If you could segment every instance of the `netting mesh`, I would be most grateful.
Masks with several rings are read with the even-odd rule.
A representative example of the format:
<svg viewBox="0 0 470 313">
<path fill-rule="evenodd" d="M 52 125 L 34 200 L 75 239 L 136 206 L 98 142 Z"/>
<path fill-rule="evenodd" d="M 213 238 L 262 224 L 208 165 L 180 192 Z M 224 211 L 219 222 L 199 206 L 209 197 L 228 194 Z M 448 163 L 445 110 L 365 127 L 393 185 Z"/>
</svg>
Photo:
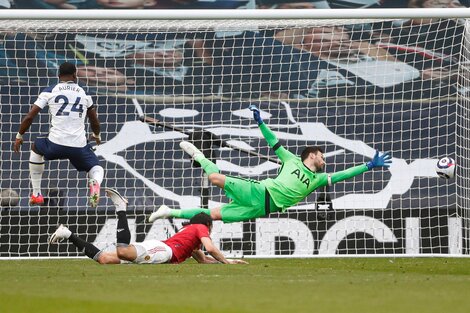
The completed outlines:
<svg viewBox="0 0 470 313">
<path fill-rule="evenodd" d="M 82 32 L 86 31 L 95 32 L 97 31 L 102 32 L 118 33 L 123 32 L 150 32 L 155 31 L 160 32 L 171 32 L 212 31 L 215 29 L 240 31 L 240 30 L 264 28 L 265 29 L 287 28 L 336 26 L 343 24 L 351 25 L 378 22 L 383 21 L 378 19 L 366 19 L 362 20 L 354 19 L 347 20 L 333 19 L 311 20 L 313 19 L 279 19 L 243 20 L 243 27 L 240 27 L 240 20 L 232 20 L 228 19 L 220 20 L 131 20 L 88 20 L 85 22 L 82 20 L 68 20 L 66 24 L 59 20 L 19 20 L 15 21 L 14 28 L 10 20 L 0 20 L 0 29 L 7 30 L 15 29 L 17 31 L 33 31 L 31 32 L 43 31 L 62 32 L 60 31 Z"/>
<path fill-rule="evenodd" d="M 3 205 L 1 216 L 0 257 L 81 255 L 71 244 L 48 246 L 47 237 L 60 222 L 101 248 L 115 241 L 116 220 L 113 205 L 104 196 L 98 208 L 87 207 L 86 173 L 79 173 L 65 160 L 47 162 L 42 185 L 47 201 L 43 207 L 28 206 L 30 191 L 28 164 L 29 143 L 49 130 L 49 118 L 44 109 L 24 138 L 28 141 L 19 155 L 9 151 L 20 121 L 43 88 L 57 83 L 57 68 L 64 61 L 76 63 L 78 80 L 93 97 L 97 105 L 104 143 L 95 148 L 105 170 L 104 186 L 116 188 L 129 199 L 128 213 L 133 240 L 165 239 L 181 226 L 182 220 L 159 220 L 150 225 L 145 218 L 162 204 L 177 209 L 205 206 L 213 209 L 230 201 L 221 189 L 209 184 L 201 169 L 191 162 L 178 146 L 181 139 L 203 142 L 207 156 L 213 160 L 224 174 L 260 180 L 276 176 L 281 165 L 261 134 L 248 109 L 249 104 L 258 104 L 265 122 L 276 134 L 281 144 L 295 154 L 300 154 L 306 145 L 319 145 L 325 150 L 327 172 L 334 173 L 368 161 L 376 150 L 393 152 L 393 166 L 388 170 L 375 170 L 334 185 L 327 191 L 319 190 L 285 212 L 238 223 L 216 223 L 211 237 L 226 255 L 291 255 L 304 256 L 349 254 L 468 254 L 468 212 L 466 202 L 465 163 L 466 135 L 460 135 L 461 153 L 456 154 L 456 132 L 465 130 L 466 111 L 457 104 L 457 97 L 467 96 L 466 86 L 457 83 L 461 49 L 464 26 L 459 20 L 407 21 L 300 20 L 173 21 L 1 21 L 0 64 L 2 135 L 1 148 L 2 190 L 12 189 L 19 194 L 19 205 Z M 459 170 L 457 180 L 440 180 L 434 170 L 437 160 L 446 155 L 458 158 Z M 462 202 L 457 210 L 457 193 Z"/>
</svg>

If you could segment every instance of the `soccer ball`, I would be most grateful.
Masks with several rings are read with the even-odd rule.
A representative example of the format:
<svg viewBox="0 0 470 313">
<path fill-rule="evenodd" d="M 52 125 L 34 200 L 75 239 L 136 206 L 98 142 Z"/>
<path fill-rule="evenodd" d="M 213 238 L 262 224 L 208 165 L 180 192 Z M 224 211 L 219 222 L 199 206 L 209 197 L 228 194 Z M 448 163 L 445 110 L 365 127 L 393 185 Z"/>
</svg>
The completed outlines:
<svg viewBox="0 0 470 313">
<path fill-rule="evenodd" d="M 11 189 L 2 189 L 0 195 L 0 203 L 1 207 L 14 207 L 18 205 L 19 201 L 19 196 L 17 192 L 15 190 Z"/>
<path fill-rule="evenodd" d="M 455 173 L 455 161 L 450 157 L 444 157 L 437 162 L 435 170 L 439 177 L 447 179 L 450 179 L 454 177 Z"/>
</svg>

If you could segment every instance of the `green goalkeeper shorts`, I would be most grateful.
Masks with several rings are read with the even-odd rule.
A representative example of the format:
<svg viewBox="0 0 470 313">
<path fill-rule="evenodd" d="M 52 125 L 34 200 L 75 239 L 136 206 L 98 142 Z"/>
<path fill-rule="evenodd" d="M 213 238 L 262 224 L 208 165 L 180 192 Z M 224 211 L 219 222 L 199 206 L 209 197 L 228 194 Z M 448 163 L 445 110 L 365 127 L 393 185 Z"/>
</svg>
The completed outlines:
<svg viewBox="0 0 470 313">
<path fill-rule="evenodd" d="M 282 211 L 276 207 L 265 187 L 259 181 L 230 176 L 226 176 L 224 188 L 226 196 L 232 200 L 230 203 L 226 204 L 221 207 L 221 213 L 222 221 L 227 223 L 245 221 L 251 219 L 265 216 L 272 212 Z"/>
</svg>

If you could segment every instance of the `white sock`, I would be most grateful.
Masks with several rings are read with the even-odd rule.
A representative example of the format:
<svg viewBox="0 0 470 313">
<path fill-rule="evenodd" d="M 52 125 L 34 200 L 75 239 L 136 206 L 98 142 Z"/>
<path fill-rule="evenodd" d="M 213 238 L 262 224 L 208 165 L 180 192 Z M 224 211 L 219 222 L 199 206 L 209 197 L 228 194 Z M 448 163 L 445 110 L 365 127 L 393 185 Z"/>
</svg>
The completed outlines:
<svg viewBox="0 0 470 313">
<path fill-rule="evenodd" d="M 93 180 L 97 181 L 100 186 L 104 178 L 104 170 L 101 166 L 97 165 L 93 167 L 88 171 L 88 177 L 91 179 L 95 179 Z"/>
<path fill-rule="evenodd" d="M 120 204 L 115 204 L 116 212 L 122 211 L 126 211 L 127 205 L 126 203 L 122 202 L 118 203 Z"/>
<path fill-rule="evenodd" d="M 69 239 L 72 233 L 68 228 L 63 229 L 65 230 L 65 235 L 66 233 L 65 239 Z"/>
<path fill-rule="evenodd" d="M 32 186 L 33 190 L 33 194 L 36 195 L 41 194 L 41 189 L 42 173 L 43 175 L 45 165 L 44 164 L 44 157 L 38 154 L 31 150 L 30 154 L 29 163 L 30 179 Z"/>
</svg>

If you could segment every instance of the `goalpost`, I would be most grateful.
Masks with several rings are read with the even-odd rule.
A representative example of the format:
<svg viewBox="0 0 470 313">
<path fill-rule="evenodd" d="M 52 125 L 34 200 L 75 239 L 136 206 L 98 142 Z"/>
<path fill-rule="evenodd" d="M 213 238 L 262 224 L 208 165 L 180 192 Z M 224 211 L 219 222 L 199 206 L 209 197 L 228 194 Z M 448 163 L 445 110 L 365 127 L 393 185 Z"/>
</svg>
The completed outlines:
<svg viewBox="0 0 470 313">
<path fill-rule="evenodd" d="M 234 224 L 215 223 L 211 238 L 227 256 L 280 257 L 351 256 L 468 256 L 470 252 L 470 168 L 469 115 L 470 13 L 467 9 L 369 10 L 108 11 L 104 10 L 64 11 L 5 10 L 0 12 L 1 166 L 0 258 L 35 257 L 74 257 L 82 255 L 70 244 L 47 245 L 48 237 L 60 223 L 67 225 L 73 232 L 103 248 L 115 242 L 116 217 L 112 204 L 103 193 L 98 208 L 87 207 L 86 174 L 79 173 L 66 161 L 47 161 L 42 183 L 47 203 L 41 207 L 27 205 L 31 191 L 28 175 L 29 145 L 38 135 L 47 133 L 49 121 L 46 109 L 41 113 L 25 136 L 21 154 L 12 153 L 11 145 L 21 120 L 42 89 L 57 82 L 57 68 L 64 60 L 77 64 L 79 82 L 86 86 L 98 106 L 103 143 L 95 149 L 106 172 L 103 187 L 115 188 L 129 199 L 128 216 L 133 240 L 166 239 L 181 227 L 182 220 L 158 220 L 151 225 L 145 220 L 162 203 L 174 208 L 215 207 L 228 202 L 222 190 L 208 185 L 207 179 L 179 148 L 180 140 L 192 140 L 202 145 L 207 156 L 214 160 L 223 173 L 258 180 L 275 176 L 281 165 L 262 136 L 248 109 L 249 104 L 258 104 L 263 118 L 285 147 L 298 155 L 306 145 L 319 145 L 325 150 L 327 172 L 333 173 L 368 161 L 376 151 L 391 151 L 393 163 L 389 170 L 374 170 L 314 193 L 302 202 L 282 213 Z M 456 178 L 452 180 L 439 179 L 434 169 L 438 159 L 445 156 L 455 157 L 457 164 Z"/>
</svg>

